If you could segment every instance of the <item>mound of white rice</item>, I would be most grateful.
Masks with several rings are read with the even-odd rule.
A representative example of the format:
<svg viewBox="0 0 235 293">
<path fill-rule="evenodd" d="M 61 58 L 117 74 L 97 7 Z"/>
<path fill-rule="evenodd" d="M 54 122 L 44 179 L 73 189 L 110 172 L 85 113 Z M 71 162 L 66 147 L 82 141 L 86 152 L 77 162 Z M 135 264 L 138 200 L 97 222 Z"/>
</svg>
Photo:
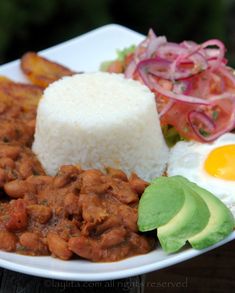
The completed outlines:
<svg viewBox="0 0 235 293">
<path fill-rule="evenodd" d="M 164 141 L 155 104 L 154 96 L 147 87 L 136 81 L 126 79 L 120 74 L 98 73 L 77 74 L 71 77 L 66 77 L 50 85 L 45 91 L 38 108 L 35 138 L 33 149 L 44 167 L 49 174 L 54 175 L 62 164 L 79 164 L 83 169 L 92 168 L 103 169 L 107 167 L 119 168 L 128 173 L 135 172 L 144 179 L 149 180 L 162 174 L 165 168 L 168 155 L 168 149 Z"/>
</svg>

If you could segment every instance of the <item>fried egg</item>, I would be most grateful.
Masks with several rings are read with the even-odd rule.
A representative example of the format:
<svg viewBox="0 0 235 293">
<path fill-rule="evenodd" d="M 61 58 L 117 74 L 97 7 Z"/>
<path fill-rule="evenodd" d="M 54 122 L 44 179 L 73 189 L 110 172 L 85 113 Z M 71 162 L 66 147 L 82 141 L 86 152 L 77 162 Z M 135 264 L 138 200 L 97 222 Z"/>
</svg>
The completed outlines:
<svg viewBox="0 0 235 293">
<path fill-rule="evenodd" d="M 235 217 L 235 134 L 227 133 L 222 136 L 212 143 L 184 142 L 179 142 L 171 149 L 167 172 L 168 176 L 181 175 L 209 191 L 219 198 L 232 212 Z"/>
</svg>

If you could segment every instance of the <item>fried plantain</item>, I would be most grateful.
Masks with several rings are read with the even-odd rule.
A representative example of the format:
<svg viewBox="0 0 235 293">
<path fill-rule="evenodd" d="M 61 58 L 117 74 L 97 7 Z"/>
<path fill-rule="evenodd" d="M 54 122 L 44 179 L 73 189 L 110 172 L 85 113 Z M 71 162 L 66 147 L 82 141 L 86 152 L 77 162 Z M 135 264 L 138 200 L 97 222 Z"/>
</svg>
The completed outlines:
<svg viewBox="0 0 235 293">
<path fill-rule="evenodd" d="M 21 59 L 21 68 L 23 72 L 31 82 L 35 85 L 45 88 L 51 83 L 59 79 L 64 76 L 70 76 L 74 74 L 75 74 L 75 72 L 66 67 L 59 64 L 55 62 L 50 61 L 34 52 L 29 52 L 25 54 L 24 54 Z"/>
<path fill-rule="evenodd" d="M 36 116 L 36 111 L 38 103 L 42 95 L 43 91 L 41 87 L 33 85 L 21 83 L 14 82 L 7 78 L 0 76 L 0 118 L 27 118 L 31 119 Z"/>
</svg>

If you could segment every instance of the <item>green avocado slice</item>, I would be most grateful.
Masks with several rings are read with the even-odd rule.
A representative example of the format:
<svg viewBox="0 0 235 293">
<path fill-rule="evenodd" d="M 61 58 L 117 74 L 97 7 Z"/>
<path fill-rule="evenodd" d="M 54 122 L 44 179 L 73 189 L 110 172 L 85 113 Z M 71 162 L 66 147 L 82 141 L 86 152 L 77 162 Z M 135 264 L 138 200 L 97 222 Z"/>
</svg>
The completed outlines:
<svg viewBox="0 0 235 293">
<path fill-rule="evenodd" d="M 184 204 L 181 210 L 166 224 L 158 228 L 157 232 L 158 238 L 164 251 L 168 253 L 172 253 L 177 251 L 184 246 L 186 242 L 189 238 L 203 230 L 207 224 L 209 220 L 210 214 L 209 210 L 205 202 L 193 189 L 189 188 L 187 184 L 181 184 L 181 187 L 185 195 L 185 199 Z M 179 182 L 179 178 L 182 176 L 175 176 L 171 177 L 167 177 L 171 180 Z"/>
<path fill-rule="evenodd" d="M 154 180 L 152 184 L 147 187 L 141 197 L 138 208 L 138 226 L 139 230 L 143 232 L 152 230 L 164 225 L 170 221 L 181 209 L 184 203 L 185 199 L 185 195 L 181 187 L 178 182 L 171 180 L 167 177 L 160 177 Z"/>
<path fill-rule="evenodd" d="M 211 215 L 209 219 L 208 223 L 204 229 L 197 234 L 189 238 L 188 240 L 192 247 L 196 249 L 202 249 L 210 246 L 222 240 L 232 232 L 234 228 L 234 218 L 232 214 L 228 208 L 215 196 L 208 191 L 189 181 L 183 178 L 184 184 L 188 184 L 189 188 L 197 192 L 206 203 L 209 209 Z"/>
</svg>

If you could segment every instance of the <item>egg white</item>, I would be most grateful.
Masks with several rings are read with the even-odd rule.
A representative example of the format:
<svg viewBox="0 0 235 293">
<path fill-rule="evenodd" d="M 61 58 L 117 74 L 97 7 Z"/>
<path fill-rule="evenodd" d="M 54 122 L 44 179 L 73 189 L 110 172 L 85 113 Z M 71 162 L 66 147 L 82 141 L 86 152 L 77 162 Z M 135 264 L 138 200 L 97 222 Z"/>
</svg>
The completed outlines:
<svg viewBox="0 0 235 293">
<path fill-rule="evenodd" d="M 168 176 L 181 175 L 185 177 L 189 180 L 208 190 L 220 199 L 232 212 L 235 218 L 235 181 L 221 179 L 213 176 L 206 172 L 204 168 L 204 163 L 207 157 L 212 150 L 218 147 L 226 145 L 235 144 L 235 134 L 227 133 L 222 136 L 212 143 L 186 142 L 178 142 L 171 150 L 169 159 L 167 172 Z"/>
</svg>

